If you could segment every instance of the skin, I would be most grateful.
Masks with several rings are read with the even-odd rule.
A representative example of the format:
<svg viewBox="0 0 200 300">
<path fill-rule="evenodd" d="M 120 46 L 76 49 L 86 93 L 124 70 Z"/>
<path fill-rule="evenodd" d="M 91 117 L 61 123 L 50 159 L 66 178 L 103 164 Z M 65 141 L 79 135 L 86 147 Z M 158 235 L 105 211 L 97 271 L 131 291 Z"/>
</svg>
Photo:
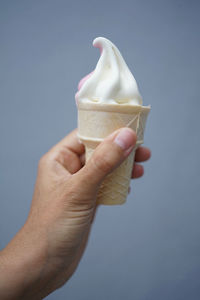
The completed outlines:
<svg viewBox="0 0 200 300">
<path fill-rule="evenodd" d="M 90 160 L 85 165 L 84 158 L 84 147 L 78 140 L 76 134 L 76 130 L 71 133 L 46 153 L 40 160 L 38 167 L 38 173 L 33 197 L 30 212 L 24 225 L 21 229 L 11 241 L 0 253 L 0 299 L 8 300 L 13 299 L 26 299 L 33 300 L 42 299 L 55 290 L 62 286 L 72 275 L 76 269 L 86 247 L 92 224 L 97 210 L 96 197 L 99 187 L 104 178 L 121 163 L 129 155 L 136 143 L 136 135 L 130 128 L 122 129 L 118 130 L 104 140 L 96 149 Z M 143 147 L 139 147 L 135 156 L 135 161 L 132 174 L 132 178 L 138 178 L 142 176 L 144 171 L 143 167 L 140 163 L 150 158 L 150 149 Z"/>
</svg>

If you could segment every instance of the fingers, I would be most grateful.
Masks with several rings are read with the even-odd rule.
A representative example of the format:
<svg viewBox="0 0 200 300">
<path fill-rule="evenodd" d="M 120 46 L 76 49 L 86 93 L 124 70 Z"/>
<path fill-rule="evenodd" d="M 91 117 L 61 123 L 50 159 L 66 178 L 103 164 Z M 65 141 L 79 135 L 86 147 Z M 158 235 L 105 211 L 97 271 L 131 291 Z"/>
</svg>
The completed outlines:
<svg viewBox="0 0 200 300">
<path fill-rule="evenodd" d="M 142 146 L 140 147 L 136 150 L 135 159 L 136 162 L 142 162 L 148 160 L 151 156 L 151 152 L 149 148 L 143 147 Z"/>
<path fill-rule="evenodd" d="M 82 166 L 83 165 L 80 158 L 82 156 L 84 156 L 85 149 L 83 144 L 79 142 L 77 135 L 77 130 L 74 130 L 51 149 L 48 154 L 51 158 L 52 160 L 56 161 L 62 166 L 71 174 L 73 174 L 77 172 Z"/>
<path fill-rule="evenodd" d="M 80 156 L 80 160 L 83 167 L 85 164 L 85 153 L 84 153 Z"/>
<path fill-rule="evenodd" d="M 82 164 L 78 155 L 67 148 L 63 146 L 58 147 L 60 148 L 55 149 L 56 161 L 60 163 L 70 174 L 73 174 L 80 170 L 80 169 L 82 166 Z"/>
<path fill-rule="evenodd" d="M 78 172 L 80 180 L 84 180 L 88 188 L 95 189 L 109 173 L 122 163 L 125 159 L 131 152 L 135 145 L 136 141 L 136 135 L 134 131 L 129 128 L 123 128 L 116 131 L 109 136 L 97 147 L 92 156 L 85 166 Z"/>
<path fill-rule="evenodd" d="M 143 147 L 140 146 L 136 151 L 135 158 L 135 162 L 143 162 L 148 160 L 151 156 L 151 152 L 149 148 Z M 134 163 L 133 169 L 132 172 L 132 178 L 138 178 L 142 176 L 143 176 L 144 172 L 144 167 L 140 164 Z"/>
<path fill-rule="evenodd" d="M 143 176 L 144 172 L 144 167 L 142 165 L 135 163 L 132 171 L 132 178 L 136 178 L 135 179 L 140 177 Z"/>
<path fill-rule="evenodd" d="M 75 129 L 68 135 L 61 140 L 56 146 L 57 147 L 65 147 L 67 148 L 78 155 L 82 155 L 85 151 L 84 145 L 80 142 L 77 136 L 77 129 Z"/>
</svg>

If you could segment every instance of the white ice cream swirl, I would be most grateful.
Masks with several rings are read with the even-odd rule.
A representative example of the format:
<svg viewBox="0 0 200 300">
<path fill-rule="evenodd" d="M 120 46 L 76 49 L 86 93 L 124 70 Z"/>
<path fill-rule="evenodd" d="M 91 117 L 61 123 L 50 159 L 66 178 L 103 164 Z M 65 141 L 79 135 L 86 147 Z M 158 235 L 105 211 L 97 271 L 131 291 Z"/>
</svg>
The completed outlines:
<svg viewBox="0 0 200 300">
<path fill-rule="evenodd" d="M 97 37 L 93 42 L 93 46 L 99 48 L 101 52 L 101 55 L 99 60 L 94 71 L 88 76 L 82 80 L 82 84 L 79 85 L 79 90 L 76 95 L 76 102 L 95 102 L 104 103 L 123 104 L 142 105 L 142 99 L 140 95 L 136 81 L 129 69 L 121 54 L 117 48 L 112 42 L 107 39 L 102 37 Z"/>
</svg>

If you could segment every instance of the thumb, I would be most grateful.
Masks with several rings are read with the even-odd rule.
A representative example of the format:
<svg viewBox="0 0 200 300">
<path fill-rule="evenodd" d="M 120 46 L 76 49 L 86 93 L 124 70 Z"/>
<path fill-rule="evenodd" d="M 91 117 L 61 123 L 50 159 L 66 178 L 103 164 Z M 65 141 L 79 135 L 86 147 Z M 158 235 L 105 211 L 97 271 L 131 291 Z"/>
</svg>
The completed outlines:
<svg viewBox="0 0 200 300">
<path fill-rule="evenodd" d="M 79 174 L 82 178 L 84 182 L 86 182 L 88 187 L 92 187 L 96 188 L 103 180 L 106 176 L 122 163 L 131 152 L 136 144 L 136 134 L 132 129 L 128 128 L 123 128 L 116 131 L 103 140 L 100 144 L 95 150 L 93 154 L 89 160 L 83 168 L 79 172 Z"/>
</svg>

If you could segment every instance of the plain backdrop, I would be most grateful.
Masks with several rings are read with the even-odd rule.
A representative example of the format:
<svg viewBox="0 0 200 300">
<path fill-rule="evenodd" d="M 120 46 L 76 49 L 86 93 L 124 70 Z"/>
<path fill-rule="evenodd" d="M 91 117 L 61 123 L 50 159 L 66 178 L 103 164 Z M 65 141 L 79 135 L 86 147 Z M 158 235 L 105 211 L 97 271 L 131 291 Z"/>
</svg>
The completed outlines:
<svg viewBox="0 0 200 300">
<path fill-rule="evenodd" d="M 193 0 L 126 0 L 122 1 L 112 0 L 71 1 L 63 0 L 22 0 L 14 1 L 0 0 L 0 208 L 0 246 L 2 250 L 25 222 L 29 210 L 36 177 L 38 160 L 46 151 L 74 128 L 78 122 L 74 96 L 78 82 L 82 77 L 94 69 L 99 57 L 99 51 L 92 47 L 92 40 L 98 36 L 107 37 L 117 45 L 136 79 L 145 105 L 152 104 L 152 110 L 149 117 L 145 134 L 145 144 L 152 149 L 152 159 L 145 164 L 145 174 L 143 178 L 132 182 L 132 190 L 125 205 L 112 207 L 100 207 L 86 252 L 75 274 L 66 285 L 46 298 L 50 300 L 102 300 L 106 299 L 147 300 L 200 300 L 200 197 L 199 120 L 200 106 L 199 91 L 200 65 L 199 61 L 200 47 L 200 2 Z"/>
</svg>

